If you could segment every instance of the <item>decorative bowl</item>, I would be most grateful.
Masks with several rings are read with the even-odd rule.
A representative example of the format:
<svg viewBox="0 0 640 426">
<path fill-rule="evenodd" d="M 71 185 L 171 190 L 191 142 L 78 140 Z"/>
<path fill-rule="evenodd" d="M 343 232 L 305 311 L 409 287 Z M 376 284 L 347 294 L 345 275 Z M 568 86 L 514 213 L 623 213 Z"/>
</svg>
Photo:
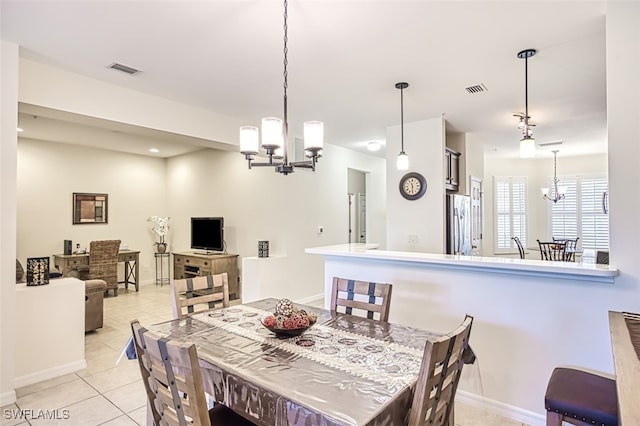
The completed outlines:
<svg viewBox="0 0 640 426">
<path fill-rule="evenodd" d="M 262 325 L 266 328 L 272 332 L 278 337 L 285 338 L 298 336 L 304 333 L 307 329 L 311 327 L 311 325 L 306 327 L 298 328 L 288 329 L 273 327 L 268 326 L 263 323 Z"/>
</svg>

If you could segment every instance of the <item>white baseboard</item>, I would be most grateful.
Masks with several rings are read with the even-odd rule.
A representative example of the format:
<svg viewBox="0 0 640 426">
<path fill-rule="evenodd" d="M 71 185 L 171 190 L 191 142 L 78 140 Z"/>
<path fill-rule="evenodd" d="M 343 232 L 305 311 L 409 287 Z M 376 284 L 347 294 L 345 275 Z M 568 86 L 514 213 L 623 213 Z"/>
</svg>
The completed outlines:
<svg viewBox="0 0 640 426">
<path fill-rule="evenodd" d="M 323 303 L 324 303 L 324 293 L 320 293 L 315 295 L 300 299 L 296 300 L 297 303 L 309 305 L 314 305 L 318 303 L 318 302 Z"/>
<path fill-rule="evenodd" d="M 488 411 L 514 420 L 532 426 L 545 426 L 546 422 L 545 416 L 538 413 L 533 412 L 497 401 L 488 399 L 466 391 L 458 390 L 456 393 L 456 401 L 470 406 Z"/>
<path fill-rule="evenodd" d="M 85 358 L 80 360 L 58 366 L 48 369 L 42 370 L 32 373 L 14 378 L 14 388 L 17 389 L 29 385 L 61 376 L 67 374 L 75 372 L 86 368 L 87 366 Z"/>
<path fill-rule="evenodd" d="M 11 390 L 6 392 L 0 393 L 0 406 L 4 406 L 16 402 L 16 394 L 15 390 Z"/>
</svg>

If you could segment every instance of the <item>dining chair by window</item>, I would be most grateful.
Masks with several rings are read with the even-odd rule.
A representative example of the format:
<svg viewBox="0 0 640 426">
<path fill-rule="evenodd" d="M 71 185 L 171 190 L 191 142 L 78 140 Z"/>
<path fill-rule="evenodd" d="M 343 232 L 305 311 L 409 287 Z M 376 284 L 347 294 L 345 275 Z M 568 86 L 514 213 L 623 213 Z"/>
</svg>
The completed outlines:
<svg viewBox="0 0 640 426">
<path fill-rule="evenodd" d="M 572 239 L 558 238 L 552 237 L 554 242 L 565 242 L 565 261 L 575 262 L 577 247 L 579 237 Z"/>
<path fill-rule="evenodd" d="M 212 309 L 216 307 L 216 302 L 221 302 L 223 307 L 229 307 L 229 294 L 228 275 L 225 271 L 224 273 L 185 279 L 175 279 L 172 283 L 172 293 L 174 313 L 174 318 L 181 319 L 203 310 Z"/>
<path fill-rule="evenodd" d="M 525 253 L 524 248 L 519 238 L 520 237 L 514 236 L 516 237 L 512 237 L 516 244 L 519 252 L 520 259 L 525 259 Z"/>
<path fill-rule="evenodd" d="M 89 264 L 88 277 L 89 280 L 103 280 L 106 284 L 107 292 L 112 289 L 115 297 L 118 295 L 118 279 L 117 275 L 118 255 L 121 240 L 99 240 L 90 242 Z"/>
<path fill-rule="evenodd" d="M 473 317 L 467 314 L 464 321 L 456 330 L 437 339 L 427 341 L 409 415 L 408 426 L 437 425 L 454 425 L 454 401 L 464 362 L 463 354 L 468 347 Z"/>
<path fill-rule="evenodd" d="M 387 283 L 386 284 L 353 280 L 344 278 L 334 277 L 332 288 L 330 310 L 351 315 L 355 310 L 366 311 L 367 318 L 388 322 L 392 289 L 392 285 Z"/>
<path fill-rule="evenodd" d="M 225 426 L 250 426 L 255 424 L 221 404 L 215 404 L 213 408 L 209 411 L 206 399 L 202 374 L 195 344 L 177 341 L 163 338 L 141 327 L 137 320 L 131 324 L 139 361 L 143 360 L 139 365 L 155 421 L 156 415 L 162 420 L 156 424 L 175 426 L 189 424 L 196 426 L 220 425 Z"/>
<path fill-rule="evenodd" d="M 565 252 L 566 243 L 558 241 L 553 242 L 540 242 L 540 240 L 537 240 L 540 250 L 541 256 L 541 260 L 554 261 L 566 261 L 566 250 Z"/>
</svg>

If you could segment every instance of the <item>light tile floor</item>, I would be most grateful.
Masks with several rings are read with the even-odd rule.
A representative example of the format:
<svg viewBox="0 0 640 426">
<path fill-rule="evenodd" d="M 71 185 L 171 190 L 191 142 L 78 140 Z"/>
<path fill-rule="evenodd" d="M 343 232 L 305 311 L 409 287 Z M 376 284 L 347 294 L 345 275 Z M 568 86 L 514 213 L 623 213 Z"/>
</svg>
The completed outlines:
<svg viewBox="0 0 640 426">
<path fill-rule="evenodd" d="M 85 334 L 85 356 L 88 367 L 81 371 L 17 389 L 17 403 L 2 407 L 0 426 L 29 425 L 109 425 L 118 426 L 146 424 L 146 397 L 137 362 L 124 357 L 117 366 L 117 360 L 130 335 L 130 320 L 137 319 L 144 325 L 171 319 L 172 315 L 169 286 L 160 287 L 154 284 L 141 285 L 139 292 L 121 289 L 118 297 L 109 296 L 104 299 L 104 328 Z M 462 404 L 456 404 L 456 426 L 522 426 L 519 422 Z M 30 410 L 57 410 L 57 419 L 39 419 L 26 421 L 14 418 L 12 410 Z"/>
</svg>

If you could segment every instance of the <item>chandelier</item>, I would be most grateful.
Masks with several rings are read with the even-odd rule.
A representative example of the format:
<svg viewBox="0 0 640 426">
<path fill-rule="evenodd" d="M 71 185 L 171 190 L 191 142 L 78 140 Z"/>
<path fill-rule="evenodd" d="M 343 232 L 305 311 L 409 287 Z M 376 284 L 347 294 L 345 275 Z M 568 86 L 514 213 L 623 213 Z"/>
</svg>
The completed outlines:
<svg viewBox="0 0 640 426">
<path fill-rule="evenodd" d="M 396 164 L 397 170 L 408 170 L 409 166 L 409 157 L 404 151 L 404 147 L 403 114 L 403 90 L 407 88 L 409 84 L 405 82 L 396 83 L 395 88 L 400 89 L 401 95 L 401 151 L 398 155 Z"/>
<path fill-rule="evenodd" d="M 277 172 L 287 175 L 294 172 L 294 168 L 303 168 L 315 171 L 316 162 L 322 156 L 323 140 L 323 123 L 319 121 L 308 121 L 304 123 L 304 145 L 305 155 L 309 160 L 294 162 L 289 162 L 287 149 L 288 141 L 287 100 L 288 76 L 287 69 L 288 61 L 287 56 L 288 28 L 287 21 L 288 15 L 287 11 L 288 1 L 284 0 L 284 62 L 284 81 L 283 85 L 284 93 L 284 111 L 283 118 L 269 117 L 262 119 L 262 148 L 266 151 L 267 162 L 255 162 L 253 157 L 259 153 L 259 132 L 257 127 L 249 126 L 240 127 L 240 150 L 247 160 L 249 169 L 259 166 L 273 166 Z"/>
<path fill-rule="evenodd" d="M 536 49 L 526 49 L 518 53 L 517 57 L 521 59 L 525 59 L 525 113 L 517 113 L 513 115 L 519 118 L 518 128 L 522 131 L 523 137 L 520 141 L 520 158 L 530 158 L 534 157 L 536 148 L 532 128 L 535 125 L 529 122 L 530 118 L 528 111 L 528 59 L 536 54 Z"/>
<path fill-rule="evenodd" d="M 559 184 L 559 180 L 557 177 L 557 157 L 558 149 L 553 151 L 554 157 L 554 168 L 553 187 L 550 192 L 550 188 L 541 188 L 543 198 L 555 203 L 565 198 L 566 191 L 566 187 L 557 185 Z"/>
</svg>

